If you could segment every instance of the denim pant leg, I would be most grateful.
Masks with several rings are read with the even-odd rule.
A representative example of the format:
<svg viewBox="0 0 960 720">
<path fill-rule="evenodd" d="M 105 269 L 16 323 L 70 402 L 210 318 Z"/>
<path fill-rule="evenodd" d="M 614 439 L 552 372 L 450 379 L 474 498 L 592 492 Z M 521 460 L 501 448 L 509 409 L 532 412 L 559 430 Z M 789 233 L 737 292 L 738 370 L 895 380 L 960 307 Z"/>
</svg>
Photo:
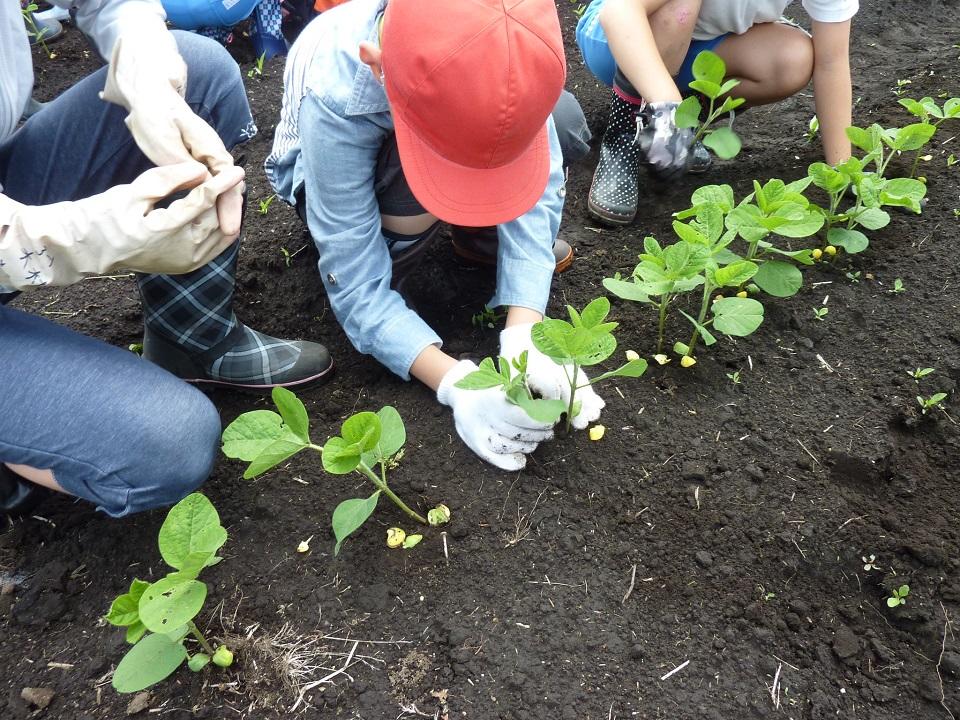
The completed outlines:
<svg viewBox="0 0 960 720">
<path fill-rule="evenodd" d="M 575 96 L 564 89 L 552 112 L 561 148 L 564 166 L 566 167 L 586 156 L 590 149 L 589 143 L 592 136 L 582 109 Z"/>
<path fill-rule="evenodd" d="M 130 352 L 68 330 L 46 320 L 0 304 L 0 461 L 52 470 L 56 480 L 68 493 L 92 502 L 113 517 L 172 504 L 199 486 L 209 474 L 219 451 L 220 417 L 211 402 L 199 391 Z"/>
<path fill-rule="evenodd" d="M 137 146 L 124 122 L 126 110 L 99 99 L 98 92 L 103 89 L 107 71 L 104 67 L 70 88 L 32 117 L 0 147 L 0 181 L 7 196 L 26 204 L 39 205 L 84 198 L 133 179 L 153 165 Z M 216 346 L 238 326 L 232 306 L 238 243 L 202 268 L 184 275 L 138 275 L 145 322 L 159 334 L 197 354 Z M 218 43 L 193 33 L 173 32 L 188 69 L 186 100 L 189 106 L 216 130 L 228 149 L 256 135 L 238 66 Z"/>
</svg>

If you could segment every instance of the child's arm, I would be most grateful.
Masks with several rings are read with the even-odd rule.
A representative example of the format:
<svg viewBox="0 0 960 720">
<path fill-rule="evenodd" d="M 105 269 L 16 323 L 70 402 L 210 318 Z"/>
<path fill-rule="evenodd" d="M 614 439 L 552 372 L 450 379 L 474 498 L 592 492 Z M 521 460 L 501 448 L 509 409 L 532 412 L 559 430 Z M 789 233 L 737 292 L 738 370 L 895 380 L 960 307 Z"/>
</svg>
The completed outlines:
<svg viewBox="0 0 960 720">
<path fill-rule="evenodd" d="M 812 22 L 812 31 L 814 50 L 814 67 L 813 76 L 816 112 L 820 124 L 822 143 L 827 164 L 835 165 L 848 159 L 851 154 L 851 145 L 844 130 L 852 124 L 852 89 L 849 56 L 849 42 L 851 21 L 841 22 Z"/>
<path fill-rule="evenodd" d="M 599 20 L 618 66 L 633 86 L 647 102 L 682 101 L 682 96 L 662 58 L 651 28 L 649 17 L 666 4 L 667 0 L 609 0 L 600 11 Z"/>
</svg>

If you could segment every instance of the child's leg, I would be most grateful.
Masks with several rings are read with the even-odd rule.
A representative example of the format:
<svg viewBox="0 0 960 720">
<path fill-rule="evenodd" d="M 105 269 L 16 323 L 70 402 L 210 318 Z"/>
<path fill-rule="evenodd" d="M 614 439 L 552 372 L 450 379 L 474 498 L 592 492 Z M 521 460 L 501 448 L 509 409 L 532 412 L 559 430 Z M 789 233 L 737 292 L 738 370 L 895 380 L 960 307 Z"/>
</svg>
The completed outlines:
<svg viewBox="0 0 960 720">
<path fill-rule="evenodd" d="M 649 17 L 650 26 L 659 52 L 665 66 L 672 77 L 676 75 L 690 47 L 693 29 L 700 9 L 701 0 L 669 0 L 666 4 Z"/>
<path fill-rule="evenodd" d="M 764 23 L 755 25 L 742 35 L 728 35 L 716 46 L 715 51 L 726 63 L 728 76 L 740 79 L 741 84 L 730 94 L 747 100 L 746 106 L 769 104 L 790 97 L 807 86 L 812 76 L 814 56 L 812 39 L 802 29 L 783 23 Z"/>
</svg>

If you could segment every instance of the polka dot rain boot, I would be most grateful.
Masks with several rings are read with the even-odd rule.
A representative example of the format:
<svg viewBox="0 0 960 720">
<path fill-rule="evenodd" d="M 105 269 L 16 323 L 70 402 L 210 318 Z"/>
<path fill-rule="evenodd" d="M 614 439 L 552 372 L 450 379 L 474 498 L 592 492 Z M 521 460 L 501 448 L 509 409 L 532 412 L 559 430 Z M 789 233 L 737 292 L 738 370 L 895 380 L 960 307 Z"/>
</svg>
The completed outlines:
<svg viewBox="0 0 960 720">
<path fill-rule="evenodd" d="M 616 225 L 626 225 L 632 222 L 636 214 L 639 194 L 639 171 L 641 160 L 641 147 L 636 143 L 638 115 L 644 106 L 643 100 L 630 100 L 614 91 L 608 125 L 601 144 L 599 161 L 593 179 L 588 198 L 588 210 L 592 216 L 603 222 Z"/>
</svg>

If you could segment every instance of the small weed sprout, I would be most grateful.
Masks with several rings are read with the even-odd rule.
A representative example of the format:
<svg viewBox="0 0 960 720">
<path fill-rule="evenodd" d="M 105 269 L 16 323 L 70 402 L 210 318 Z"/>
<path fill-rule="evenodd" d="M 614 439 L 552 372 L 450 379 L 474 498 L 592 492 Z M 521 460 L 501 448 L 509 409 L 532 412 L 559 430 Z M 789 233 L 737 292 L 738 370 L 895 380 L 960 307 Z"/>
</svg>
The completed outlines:
<svg viewBox="0 0 960 720">
<path fill-rule="evenodd" d="M 126 641 L 133 645 L 118 665 L 113 675 L 112 686 L 121 693 L 137 692 L 157 683 L 169 676 L 186 660 L 190 669 L 198 672 L 211 662 L 222 667 L 228 667 L 233 661 L 233 653 L 223 644 L 215 650 L 194 623 L 206 599 L 208 585 L 196 579 L 202 570 L 222 561 L 216 554 L 227 540 L 227 531 L 222 527 L 217 511 L 203 494 L 193 493 L 171 508 L 159 532 L 158 545 L 163 560 L 175 570 L 153 584 L 134 578 L 128 591 L 114 600 L 105 619 L 112 625 L 126 628 Z M 202 650 L 191 655 L 184 643 L 189 635 L 196 640 Z"/>
<path fill-rule="evenodd" d="M 876 563 L 876 557 L 873 553 L 868 557 L 862 556 L 863 566 L 864 571 L 869 572 L 882 570 Z"/>
<path fill-rule="evenodd" d="M 897 79 L 896 83 L 896 87 L 891 90 L 895 95 L 899 97 L 903 95 L 907 87 L 913 83 L 908 79 Z"/>
<path fill-rule="evenodd" d="M 258 57 L 253 66 L 247 73 L 247 78 L 261 77 L 263 73 L 263 69 L 265 60 L 265 52 Z"/>
<path fill-rule="evenodd" d="M 819 134 L 820 125 L 818 117 L 815 114 L 810 120 L 808 124 L 808 128 L 804 136 L 807 143 L 811 143 L 816 139 Z"/>
<path fill-rule="evenodd" d="M 471 326 L 481 329 L 494 329 L 497 322 L 503 319 L 504 315 L 489 307 L 484 305 L 483 309 L 479 312 L 471 316 Z"/>
<path fill-rule="evenodd" d="M 901 278 L 896 278 L 894 281 L 893 288 L 889 292 L 894 294 L 898 294 L 902 293 L 906 291 L 906 287 L 905 287 Z"/>
<path fill-rule="evenodd" d="M 712 51 L 702 51 L 695 57 L 692 67 L 693 79 L 688 87 L 710 100 L 705 119 L 701 124 L 700 117 L 702 110 L 701 102 L 696 95 L 692 95 L 683 100 L 676 109 L 675 120 L 677 127 L 695 129 L 695 141 L 700 141 L 722 159 L 730 159 L 739 154 L 741 147 L 741 140 L 733 130 L 733 111 L 746 101 L 742 98 L 732 98 L 728 93 L 739 84 L 739 80 L 725 78 L 726 66 L 723 60 Z M 715 121 L 727 113 L 732 117 L 726 127 L 710 128 Z M 723 101 L 718 105 L 718 101 L 724 96 Z"/>
<path fill-rule="evenodd" d="M 860 283 L 862 275 L 862 271 L 856 271 L 850 272 L 845 273 L 845 278 L 846 276 L 852 283 L 856 284 Z"/>
<path fill-rule="evenodd" d="M 280 249 L 281 252 L 284 257 L 286 267 L 290 267 L 292 256 L 290 252 L 285 247 L 281 246 Z"/>
<path fill-rule="evenodd" d="M 943 392 L 937 392 L 928 397 L 917 396 L 916 399 L 921 408 L 921 412 L 924 416 L 932 409 L 942 409 L 942 403 L 947 397 L 947 393 Z"/>
<path fill-rule="evenodd" d="M 264 216 L 268 214 L 271 205 L 277 196 L 274 193 L 269 196 L 264 198 L 259 201 L 259 213 Z"/>
<path fill-rule="evenodd" d="M 814 307 L 813 309 L 814 319 L 818 321 L 823 321 L 829 312 L 829 308 L 825 306 L 820 307 Z"/>
<path fill-rule="evenodd" d="M 899 587 L 892 590 L 892 595 L 887 598 L 887 606 L 892 609 L 905 604 L 910 593 L 910 589 L 908 585 L 904 584 Z"/>
<path fill-rule="evenodd" d="M 946 166 L 949 168 L 954 166 L 959 162 L 955 155 L 951 153 L 946 160 Z"/>
<path fill-rule="evenodd" d="M 927 368 L 917 368 L 911 371 L 907 371 L 908 376 L 914 379 L 919 386 L 919 380 L 935 372 L 935 368 Z"/>
<path fill-rule="evenodd" d="M 357 472 L 371 481 L 377 490 L 369 497 L 344 500 L 333 510 L 332 525 L 336 541 L 334 555 L 338 554 L 345 539 L 362 526 L 375 510 L 381 493 L 386 496 L 411 519 L 423 525 L 429 524 L 425 518 L 407 506 L 387 485 L 387 472 L 405 444 L 406 436 L 403 422 L 395 408 L 387 406 L 376 412 L 360 412 L 346 419 L 341 427 L 341 434 L 330 438 L 322 447 L 311 442 L 309 434 L 309 419 L 303 403 L 290 390 L 273 388 L 272 397 L 279 413 L 268 410 L 255 410 L 242 414 L 225 429 L 222 438 L 224 455 L 250 463 L 243 475 L 244 479 L 253 479 L 307 448 L 320 452 L 324 469 L 335 476 Z M 379 463 L 379 474 L 373 470 Z"/>
<path fill-rule="evenodd" d="M 740 371 L 738 370 L 731 373 L 726 373 L 726 376 L 731 382 L 734 386 L 740 385 L 742 382 L 740 375 Z"/>
</svg>

